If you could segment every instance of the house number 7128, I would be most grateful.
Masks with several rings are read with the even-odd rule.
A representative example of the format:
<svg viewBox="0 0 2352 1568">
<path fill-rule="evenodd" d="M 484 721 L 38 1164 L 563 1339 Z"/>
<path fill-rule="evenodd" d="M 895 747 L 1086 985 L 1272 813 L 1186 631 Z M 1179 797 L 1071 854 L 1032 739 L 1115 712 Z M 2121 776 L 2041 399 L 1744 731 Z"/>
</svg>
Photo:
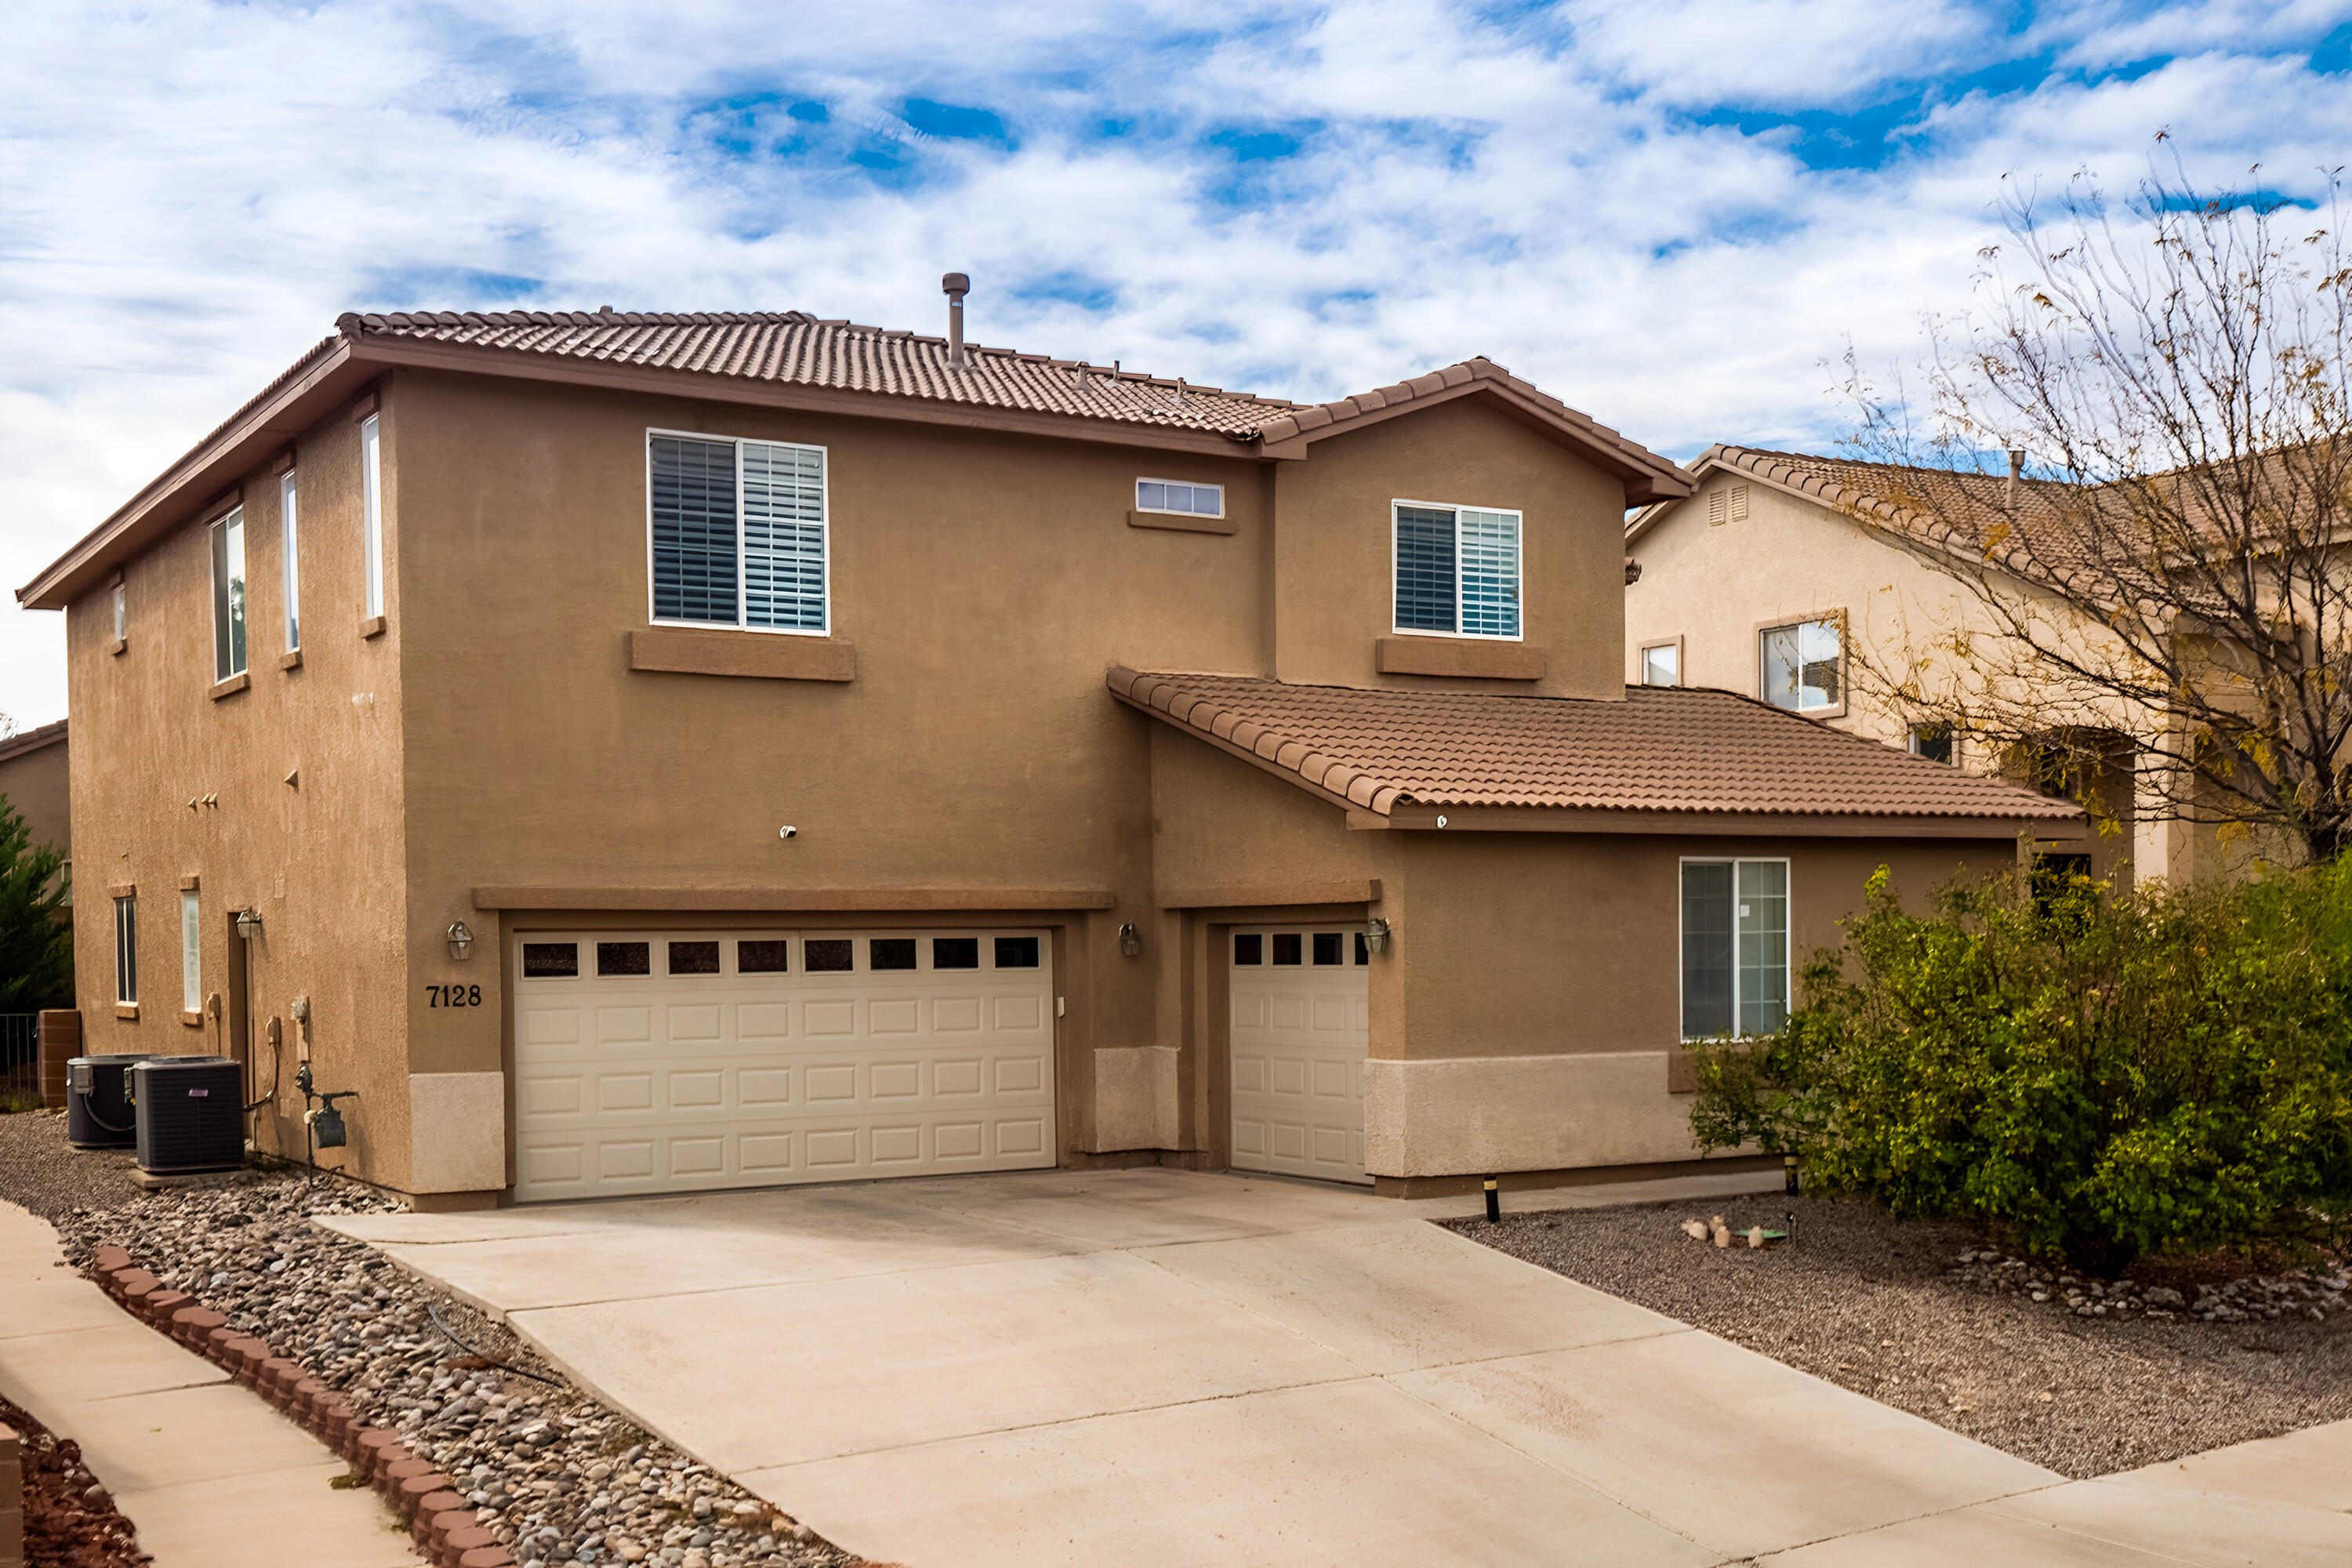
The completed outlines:
<svg viewBox="0 0 2352 1568">
<path fill-rule="evenodd" d="M 428 1007 L 472 1007 L 481 1005 L 481 992 L 479 984 L 426 984 L 424 988 L 428 995 Z"/>
</svg>

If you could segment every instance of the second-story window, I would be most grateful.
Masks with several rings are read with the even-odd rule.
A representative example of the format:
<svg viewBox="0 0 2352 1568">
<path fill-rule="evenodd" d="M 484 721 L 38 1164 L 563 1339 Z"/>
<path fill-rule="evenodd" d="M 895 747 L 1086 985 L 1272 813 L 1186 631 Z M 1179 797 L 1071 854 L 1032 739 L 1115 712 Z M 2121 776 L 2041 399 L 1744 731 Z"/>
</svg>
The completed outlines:
<svg viewBox="0 0 2352 1568">
<path fill-rule="evenodd" d="M 723 440 L 656 433 L 648 436 L 648 511 L 651 619 L 656 622 L 815 634 L 829 630 L 828 544 L 824 447 L 766 442 Z"/>
<path fill-rule="evenodd" d="M 282 594 L 286 650 L 299 648 L 299 563 L 296 476 L 290 471 L 282 476 L 280 485 L 282 577 Z"/>
<path fill-rule="evenodd" d="M 112 586 L 111 596 L 112 637 L 115 641 L 120 642 L 125 639 L 127 632 L 126 584 L 119 580 Z"/>
<path fill-rule="evenodd" d="M 1509 638 L 1520 637 L 1520 512 L 1398 501 L 1393 510 L 1394 626 L 1397 631 Z"/>
<path fill-rule="evenodd" d="M 1768 628 L 1761 633 L 1762 696 L 1773 705 L 1799 712 L 1833 709 L 1843 705 L 1842 626 L 1836 618 L 1822 618 Z"/>
<path fill-rule="evenodd" d="M 1136 510 L 1147 512 L 1171 513 L 1213 519 L 1223 518 L 1223 492 L 1222 485 L 1182 483 L 1152 479 L 1137 480 Z"/>
<path fill-rule="evenodd" d="M 371 618 L 383 615 L 384 584 L 380 431 L 379 416 L 370 415 L 362 424 L 364 601 L 363 615 Z"/>
<path fill-rule="evenodd" d="M 215 681 L 226 680 L 245 671 L 247 664 L 245 562 L 242 510 L 239 507 L 210 525 Z"/>
<path fill-rule="evenodd" d="M 1679 643 L 1669 642 L 1644 647 L 1641 651 L 1641 680 L 1644 686 L 1671 688 L 1679 685 Z"/>
</svg>

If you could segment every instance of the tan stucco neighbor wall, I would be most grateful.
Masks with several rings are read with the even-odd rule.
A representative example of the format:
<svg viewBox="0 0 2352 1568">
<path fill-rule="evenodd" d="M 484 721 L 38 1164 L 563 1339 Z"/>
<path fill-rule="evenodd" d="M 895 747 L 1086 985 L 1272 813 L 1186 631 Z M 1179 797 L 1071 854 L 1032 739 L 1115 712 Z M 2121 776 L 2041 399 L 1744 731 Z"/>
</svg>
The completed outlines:
<svg viewBox="0 0 2352 1568">
<path fill-rule="evenodd" d="M 53 847 L 71 858 L 69 742 L 61 738 L 0 757 L 0 795 L 24 821 L 30 844 Z"/>
</svg>

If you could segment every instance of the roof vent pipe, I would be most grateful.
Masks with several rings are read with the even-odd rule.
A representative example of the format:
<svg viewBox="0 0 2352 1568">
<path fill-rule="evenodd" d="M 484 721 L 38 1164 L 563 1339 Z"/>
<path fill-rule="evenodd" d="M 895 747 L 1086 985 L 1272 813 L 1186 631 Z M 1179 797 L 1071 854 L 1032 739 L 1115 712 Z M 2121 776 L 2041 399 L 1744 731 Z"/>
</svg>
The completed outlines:
<svg viewBox="0 0 2352 1568">
<path fill-rule="evenodd" d="M 963 300 L 971 287 L 969 277 L 961 272 L 950 272 L 943 275 L 941 287 L 949 300 L 949 364 L 961 370 L 965 364 L 963 322 Z"/>
<path fill-rule="evenodd" d="M 2019 483 L 2024 467 L 2025 452 L 2020 448 L 2008 449 L 2009 470 L 2005 496 L 2005 504 L 2012 510 L 2016 505 Z"/>
</svg>

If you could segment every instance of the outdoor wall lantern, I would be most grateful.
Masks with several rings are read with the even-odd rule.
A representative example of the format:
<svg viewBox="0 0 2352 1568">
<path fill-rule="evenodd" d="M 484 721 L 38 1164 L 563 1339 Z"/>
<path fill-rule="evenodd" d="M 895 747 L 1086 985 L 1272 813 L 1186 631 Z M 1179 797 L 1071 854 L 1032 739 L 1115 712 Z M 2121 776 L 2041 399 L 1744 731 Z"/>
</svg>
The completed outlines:
<svg viewBox="0 0 2352 1568">
<path fill-rule="evenodd" d="M 1373 956 L 1385 952 L 1391 940 L 1391 929 L 1390 922 L 1383 917 L 1372 917 L 1367 922 L 1364 934 L 1367 952 Z"/>
<path fill-rule="evenodd" d="M 1118 928 L 1118 938 L 1120 950 L 1123 955 L 1130 959 L 1139 956 L 1142 947 L 1142 939 L 1134 922 L 1125 922 Z"/>
<path fill-rule="evenodd" d="M 448 950 L 453 959 L 463 961 L 468 959 L 475 941 L 474 934 L 463 920 L 451 922 L 446 933 Z"/>
<path fill-rule="evenodd" d="M 234 918 L 235 928 L 240 939 L 249 942 L 257 937 L 264 930 L 264 920 L 257 909 L 248 908 L 237 911 Z"/>
</svg>

